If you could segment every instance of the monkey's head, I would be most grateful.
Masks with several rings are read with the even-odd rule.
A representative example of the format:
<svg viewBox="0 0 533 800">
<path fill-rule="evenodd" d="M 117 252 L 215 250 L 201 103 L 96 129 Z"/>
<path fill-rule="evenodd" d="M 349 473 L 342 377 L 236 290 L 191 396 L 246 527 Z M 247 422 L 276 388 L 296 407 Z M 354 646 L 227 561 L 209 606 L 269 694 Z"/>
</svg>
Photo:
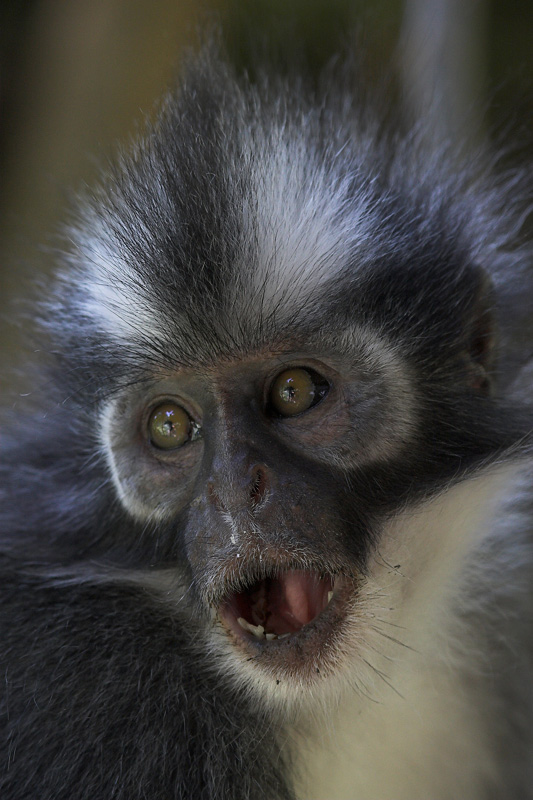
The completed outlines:
<svg viewBox="0 0 533 800">
<path fill-rule="evenodd" d="M 168 101 L 154 130 L 121 165 L 69 235 L 72 241 L 60 304 L 55 309 L 74 399 L 83 408 L 101 452 L 119 511 L 108 511 L 114 526 L 101 522 L 108 557 L 156 576 L 176 575 L 180 601 L 210 640 L 234 657 L 233 668 L 262 685 L 288 687 L 289 693 L 323 682 L 355 660 L 366 664 L 379 636 L 384 649 L 393 639 L 400 608 L 449 561 L 448 541 L 459 536 L 442 497 L 453 497 L 460 514 L 476 516 L 480 505 L 461 506 L 465 486 L 482 485 L 476 475 L 514 446 L 524 431 L 519 416 L 507 412 L 494 358 L 500 297 L 491 284 L 502 271 L 501 245 L 510 225 L 502 208 L 494 215 L 492 185 L 444 164 L 444 149 L 430 158 L 415 133 L 384 138 L 368 114 L 351 107 L 342 90 L 321 98 L 295 97 L 289 83 L 261 93 L 220 66 L 200 59 L 177 96 Z"/>
</svg>

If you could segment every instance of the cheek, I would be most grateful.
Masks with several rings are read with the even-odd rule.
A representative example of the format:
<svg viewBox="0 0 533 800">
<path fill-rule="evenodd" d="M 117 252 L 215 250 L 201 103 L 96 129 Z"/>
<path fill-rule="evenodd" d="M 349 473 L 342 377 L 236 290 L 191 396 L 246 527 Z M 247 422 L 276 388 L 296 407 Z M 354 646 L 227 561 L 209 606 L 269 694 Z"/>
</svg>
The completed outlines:
<svg viewBox="0 0 533 800">
<path fill-rule="evenodd" d="M 321 450 L 329 449 L 343 441 L 350 432 L 351 428 L 351 421 L 348 407 L 345 402 L 337 403 L 334 409 L 328 413 L 323 411 L 318 407 L 300 418 L 290 421 L 285 425 L 290 425 L 289 432 L 290 438 L 305 447 L 311 456 L 315 453 L 319 454 Z"/>
<path fill-rule="evenodd" d="M 110 455 L 113 478 L 120 500 L 128 512 L 138 520 L 167 520 L 177 514 L 193 497 L 194 482 L 198 471 L 197 467 L 187 470 L 180 466 L 154 464 L 152 460 L 135 457 L 127 450 L 122 454 L 119 448 L 114 448 Z"/>
<path fill-rule="evenodd" d="M 389 386 L 384 382 L 375 381 L 347 387 L 333 409 L 319 409 L 285 424 L 284 435 L 297 450 L 301 449 L 311 460 L 330 463 L 341 468 L 358 468 L 385 461 L 398 455 L 406 445 L 416 437 L 417 414 L 414 395 L 405 390 L 403 386 Z"/>
<path fill-rule="evenodd" d="M 407 443 L 416 437 L 416 414 L 412 393 L 395 391 L 393 387 L 381 385 L 366 387 L 351 405 L 351 415 L 350 433 L 346 441 L 352 452 L 352 465 L 367 465 L 388 460 L 397 456 Z"/>
<path fill-rule="evenodd" d="M 350 388 L 345 407 L 349 410 L 349 420 L 342 438 L 327 451 L 333 459 L 338 458 L 339 467 L 347 468 L 358 468 L 385 463 L 391 459 L 396 458 L 417 439 L 418 421 L 418 404 L 415 390 L 405 377 L 403 380 L 383 380 L 366 382 Z"/>
</svg>

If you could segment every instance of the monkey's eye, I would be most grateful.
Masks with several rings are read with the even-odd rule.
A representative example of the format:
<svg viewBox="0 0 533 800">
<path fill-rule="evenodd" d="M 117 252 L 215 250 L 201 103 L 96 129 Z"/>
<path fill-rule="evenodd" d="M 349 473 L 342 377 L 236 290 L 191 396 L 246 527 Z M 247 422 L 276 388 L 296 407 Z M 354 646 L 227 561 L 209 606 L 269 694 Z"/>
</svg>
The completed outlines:
<svg viewBox="0 0 533 800">
<path fill-rule="evenodd" d="M 284 417 L 291 417 L 303 413 L 318 403 L 328 393 L 329 385 L 327 381 L 313 371 L 302 368 L 291 368 L 284 371 L 277 376 L 270 390 L 270 403 L 275 412 Z"/>
<path fill-rule="evenodd" d="M 156 407 L 151 413 L 148 422 L 148 431 L 151 443 L 159 449 L 168 450 L 178 448 L 197 435 L 199 430 L 198 426 L 192 421 L 188 413 L 180 405 L 170 402 L 166 402 Z"/>
</svg>

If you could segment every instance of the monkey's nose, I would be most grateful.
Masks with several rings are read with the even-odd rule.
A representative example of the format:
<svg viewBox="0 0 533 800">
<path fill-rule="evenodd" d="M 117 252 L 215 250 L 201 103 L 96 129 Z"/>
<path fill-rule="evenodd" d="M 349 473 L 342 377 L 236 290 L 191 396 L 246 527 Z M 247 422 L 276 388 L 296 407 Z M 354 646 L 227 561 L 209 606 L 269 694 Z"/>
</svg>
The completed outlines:
<svg viewBox="0 0 533 800">
<path fill-rule="evenodd" d="M 244 511 L 255 511 L 264 502 L 270 487 L 271 482 L 268 470 L 264 464 L 255 464 L 244 476 L 241 484 L 234 482 L 230 484 L 220 479 L 208 481 L 207 494 L 209 502 L 221 512 L 229 512 L 234 515 Z"/>
</svg>

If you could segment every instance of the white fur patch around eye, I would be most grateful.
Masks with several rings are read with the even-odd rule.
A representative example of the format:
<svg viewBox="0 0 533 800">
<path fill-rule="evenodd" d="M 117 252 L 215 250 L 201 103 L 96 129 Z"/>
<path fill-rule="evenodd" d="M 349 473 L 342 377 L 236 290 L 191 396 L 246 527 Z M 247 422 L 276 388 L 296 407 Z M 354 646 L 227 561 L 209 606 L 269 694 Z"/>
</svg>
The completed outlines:
<svg viewBox="0 0 533 800">
<path fill-rule="evenodd" d="M 416 379 L 403 355 L 388 337 L 368 326 L 364 327 L 355 323 L 343 331 L 338 332 L 335 347 L 339 353 L 355 353 L 365 372 L 381 377 L 381 383 L 388 396 L 381 418 L 382 426 L 381 435 L 376 435 L 367 446 L 367 459 L 376 462 L 392 458 L 398 455 L 406 445 L 413 441 L 419 410 L 419 399 L 416 388 Z"/>
<path fill-rule="evenodd" d="M 100 445 L 108 466 L 112 481 L 118 496 L 124 508 L 135 518 L 139 520 L 144 520 L 151 515 L 137 497 L 134 491 L 128 491 L 128 488 L 121 479 L 114 452 L 113 443 L 113 427 L 116 423 L 118 400 L 110 400 L 100 413 Z"/>
</svg>

